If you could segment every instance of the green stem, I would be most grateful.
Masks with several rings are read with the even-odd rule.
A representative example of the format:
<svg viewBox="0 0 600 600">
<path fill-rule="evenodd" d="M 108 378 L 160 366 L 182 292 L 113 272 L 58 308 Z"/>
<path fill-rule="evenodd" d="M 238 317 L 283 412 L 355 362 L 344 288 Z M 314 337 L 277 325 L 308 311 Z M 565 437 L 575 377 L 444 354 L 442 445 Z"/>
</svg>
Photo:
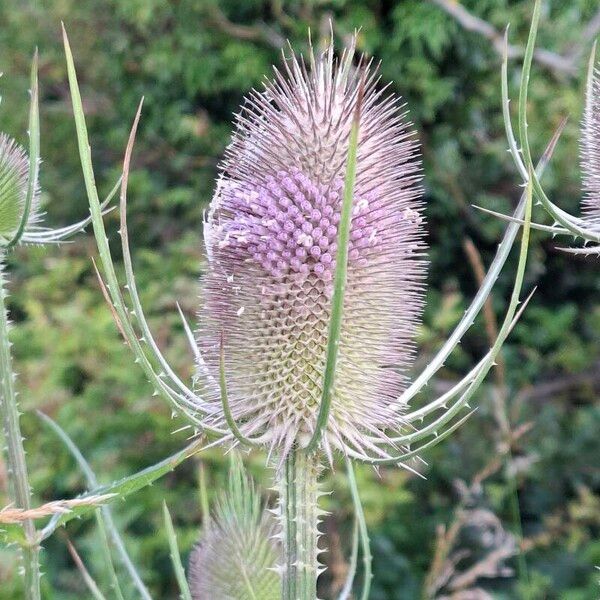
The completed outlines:
<svg viewBox="0 0 600 600">
<path fill-rule="evenodd" d="M 31 508 L 31 491 L 29 483 L 22 437 L 19 422 L 19 414 L 15 391 L 10 344 L 8 336 L 9 328 L 9 322 L 6 307 L 6 295 L 4 271 L 0 269 L 0 401 L 7 451 L 9 479 L 12 498 L 17 507 L 27 510 Z M 41 600 L 40 590 L 39 549 L 36 530 L 33 520 L 27 520 L 23 524 L 26 542 L 22 549 L 24 568 L 25 590 L 25 599 L 30 600 Z"/>
<path fill-rule="evenodd" d="M 363 589 L 360 596 L 360 600 L 368 600 L 371 586 L 372 574 L 372 556 L 370 548 L 370 544 L 365 517 L 361 502 L 352 462 L 349 458 L 346 458 L 347 475 L 355 511 L 355 516 L 358 526 L 358 530 L 362 548 L 364 573 L 364 582 Z"/>
<path fill-rule="evenodd" d="M 316 453 L 308 453 L 295 448 L 289 454 L 284 463 L 280 488 L 282 517 L 284 557 L 283 589 L 282 600 L 315 600 L 318 571 L 318 522 L 319 518 L 318 503 L 319 494 L 318 484 L 319 461 Z"/>
</svg>

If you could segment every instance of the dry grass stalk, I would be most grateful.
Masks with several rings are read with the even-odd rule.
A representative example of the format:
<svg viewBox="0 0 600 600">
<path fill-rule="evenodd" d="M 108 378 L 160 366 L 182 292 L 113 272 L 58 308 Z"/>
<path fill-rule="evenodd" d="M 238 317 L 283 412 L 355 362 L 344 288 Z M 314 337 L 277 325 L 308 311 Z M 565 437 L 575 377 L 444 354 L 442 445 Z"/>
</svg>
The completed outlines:
<svg viewBox="0 0 600 600">
<path fill-rule="evenodd" d="M 17 524 L 29 519 L 40 519 L 51 515 L 67 513 L 76 508 L 81 506 L 100 505 L 113 498 L 116 494 L 103 494 L 100 495 L 64 500 L 51 501 L 38 507 L 27 510 L 11 506 L 10 505 L 0 510 L 0 524 Z"/>
</svg>

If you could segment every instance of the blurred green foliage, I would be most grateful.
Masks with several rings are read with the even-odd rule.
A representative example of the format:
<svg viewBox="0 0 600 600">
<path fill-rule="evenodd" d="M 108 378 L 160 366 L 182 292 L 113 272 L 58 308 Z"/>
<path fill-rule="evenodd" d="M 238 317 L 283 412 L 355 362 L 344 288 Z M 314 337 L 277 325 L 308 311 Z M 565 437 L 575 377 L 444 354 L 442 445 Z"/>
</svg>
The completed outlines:
<svg viewBox="0 0 600 600">
<path fill-rule="evenodd" d="M 422 139 L 431 261 L 428 302 L 417 365 L 423 365 L 459 319 L 477 285 L 463 249 L 464 238 L 471 237 L 488 265 L 504 225 L 472 209 L 472 203 L 508 212 L 521 193 L 504 138 L 500 104 L 499 59 L 490 42 L 464 30 L 435 4 L 420 0 L 45 0 L 4 0 L 0 6 L 0 128 L 26 143 L 28 68 L 35 45 L 40 49 L 43 199 L 50 224 L 66 224 L 87 214 L 59 32 L 64 19 L 76 58 L 101 192 L 107 192 L 117 179 L 129 125 L 141 95 L 145 102 L 130 182 L 130 225 L 140 292 L 159 344 L 180 373 L 190 375 L 194 369 L 175 309 L 176 300 L 193 319 L 203 265 L 201 223 L 234 114 L 248 89 L 259 85 L 288 38 L 297 49 L 306 49 L 309 26 L 318 44 L 328 34 L 330 18 L 340 44 L 359 26 L 358 47 L 382 61 L 381 74 L 405 100 Z M 372 537 L 375 575 L 372 599 L 421 598 L 443 526 L 450 528 L 460 502 L 482 506 L 497 516 L 505 529 L 516 533 L 513 481 L 517 487 L 525 539 L 527 574 L 477 579 L 474 586 L 497 598 L 555 598 L 582 600 L 599 596 L 600 535 L 600 413 L 597 408 L 600 350 L 600 282 L 598 262 L 565 256 L 548 236 L 535 233 L 526 283 L 539 289 L 504 350 L 506 380 L 493 379 L 477 399 L 482 409 L 455 436 L 427 454 L 426 482 L 404 471 L 359 468 L 357 474 Z M 67 452 L 35 416 L 34 408 L 48 413 L 68 431 L 105 482 L 157 461 L 185 444 L 186 432 L 172 433 L 182 425 L 153 394 L 119 338 L 95 280 L 90 259 L 95 251 L 92 238 L 85 234 L 72 243 L 44 249 L 20 248 L 8 261 L 12 280 L 10 305 L 26 441 L 36 502 L 71 497 L 83 489 L 83 481 Z M 157 598 L 178 597 L 160 512 L 163 497 L 171 509 L 184 559 L 197 537 L 201 518 L 197 488 L 198 461 L 190 461 L 156 485 L 115 506 L 114 515 L 134 559 Z M 531 141 L 537 155 L 563 116 L 571 117 L 544 182 L 562 207 L 577 213 L 580 190 L 577 145 L 586 47 L 577 77 L 568 77 L 535 63 L 530 95 Z M 45 598 L 67 600 L 86 596 L 84 586 L 66 551 L 65 535 L 73 540 L 101 586 L 108 582 L 99 562 L 97 534 L 90 519 L 70 524 L 47 542 L 43 553 Z M 539 45 L 563 55 L 579 43 L 582 30 L 598 9 L 595 0 L 546 1 Z M 525 423 L 531 428 L 515 442 L 508 468 L 517 474 L 505 477 L 505 464 L 478 487 L 476 497 L 460 501 L 456 481 L 470 481 L 498 455 L 498 426 L 495 412 L 498 384 L 504 387 L 513 429 Z M 528 0 L 465 0 L 465 7 L 500 30 L 510 21 L 512 42 L 524 44 L 532 3 Z M 328 532 L 342 533 L 342 551 L 348 553 L 352 508 L 342 468 L 330 476 Z M 489 344 L 480 320 L 440 375 L 438 387 L 458 377 Z M 20 599 L 15 551 L 0 548 L 0 600 Z M 225 483 L 227 466 L 219 450 L 206 453 L 210 498 Z M 494 309 L 501 315 L 511 278 L 510 264 L 493 294 Z M 263 456 L 250 457 L 251 472 L 268 488 Z M 511 62 L 511 94 L 516 97 L 519 67 Z M 107 217 L 118 257 L 117 216 Z M 0 468 L 0 505 L 4 500 L 5 476 Z M 322 592 L 336 584 L 333 569 Z M 505 561 L 518 574 L 516 559 Z"/>
</svg>

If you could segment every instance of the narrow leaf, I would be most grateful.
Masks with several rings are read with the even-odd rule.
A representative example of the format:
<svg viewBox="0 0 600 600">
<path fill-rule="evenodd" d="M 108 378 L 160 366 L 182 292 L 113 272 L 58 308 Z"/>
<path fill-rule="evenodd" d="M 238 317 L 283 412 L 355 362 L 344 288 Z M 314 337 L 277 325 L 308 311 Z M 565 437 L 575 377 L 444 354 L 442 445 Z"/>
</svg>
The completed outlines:
<svg viewBox="0 0 600 600">
<path fill-rule="evenodd" d="M 175 532 L 170 513 L 166 504 L 163 500 L 163 513 L 170 550 L 170 554 L 172 563 L 176 576 L 180 591 L 180 596 L 181 600 L 192 600 L 184 569 L 182 564 Z"/>
<path fill-rule="evenodd" d="M 114 546 L 117 550 L 135 586 L 144 600 L 151 600 L 151 596 L 128 553 L 123 540 L 113 520 L 109 506 L 103 506 L 95 512 L 98 527 L 103 545 L 103 552 L 106 565 L 114 589 L 118 597 L 122 598 L 120 587 L 116 575 L 108 543 L 107 531 Z M 87 484 L 91 489 L 99 486 L 96 476 L 91 467 L 79 449 L 70 437 L 59 425 L 46 415 L 38 411 L 38 415 L 44 423 L 48 425 L 65 445 L 78 464 L 86 479 Z"/>
<path fill-rule="evenodd" d="M 111 484 L 98 487 L 83 494 L 83 498 L 100 494 L 112 493 L 122 498 L 139 490 L 149 485 L 167 473 L 173 470 L 186 459 L 200 451 L 204 441 L 199 439 L 193 442 L 178 452 L 165 459 L 130 476 L 121 479 Z M 71 513 L 54 516 L 40 534 L 42 540 L 48 537 L 60 526 L 65 524 L 74 518 L 83 516 L 89 513 L 94 507 L 83 507 L 75 508 Z"/>
</svg>

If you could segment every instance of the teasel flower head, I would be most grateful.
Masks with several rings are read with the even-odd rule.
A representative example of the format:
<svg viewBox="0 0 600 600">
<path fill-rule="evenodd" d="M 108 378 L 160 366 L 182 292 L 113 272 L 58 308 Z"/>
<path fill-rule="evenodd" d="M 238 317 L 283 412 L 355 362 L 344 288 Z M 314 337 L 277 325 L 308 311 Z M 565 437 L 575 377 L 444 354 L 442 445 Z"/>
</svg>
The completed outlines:
<svg viewBox="0 0 600 600">
<path fill-rule="evenodd" d="M 279 600 L 281 596 L 281 582 L 277 567 L 280 562 L 281 549 L 276 537 L 276 522 L 272 514 L 262 506 L 260 496 L 245 473 L 241 461 L 235 457 L 230 470 L 228 490 L 221 494 L 214 516 L 210 518 L 200 541 L 194 548 L 190 556 L 188 580 L 193 600 L 233 599 L 240 600 L 250 600 L 257 598 L 264 600 Z"/>
<path fill-rule="evenodd" d="M 0 133 L 0 245 L 5 245 L 13 239 L 19 229 L 26 208 L 29 180 L 29 159 L 25 150 L 12 138 L 4 133 Z M 31 205 L 27 219 L 26 226 L 34 225 L 39 219 L 39 188 L 36 181 L 34 185 Z"/>
<path fill-rule="evenodd" d="M 397 423 L 404 408 L 395 402 L 405 383 L 405 371 L 412 358 L 414 333 L 422 311 L 425 266 L 418 144 L 398 98 L 379 88 L 378 70 L 361 58 L 358 67 L 353 66 L 354 48 L 347 49 L 338 61 L 331 46 L 321 55 L 310 54 L 308 65 L 294 54 L 260 91 L 251 91 L 239 116 L 204 227 L 208 263 L 198 339 L 202 357 L 200 376 L 215 405 L 211 424 L 224 426 L 217 385 L 220 343 L 223 347 L 230 407 L 240 430 L 285 453 L 295 442 L 303 446 L 314 430 L 321 400 L 336 259 L 338 230 L 350 131 L 360 93 L 362 97 L 344 307 L 336 375 L 328 424 L 322 443 L 324 448 L 362 447 L 363 434 L 383 436 L 382 430 Z"/>
<path fill-rule="evenodd" d="M 600 72 L 595 68 L 588 82 L 582 130 L 581 147 L 581 162 L 583 174 L 583 186 L 585 194 L 583 202 L 583 212 L 586 222 L 595 228 L 600 228 Z"/>
</svg>

